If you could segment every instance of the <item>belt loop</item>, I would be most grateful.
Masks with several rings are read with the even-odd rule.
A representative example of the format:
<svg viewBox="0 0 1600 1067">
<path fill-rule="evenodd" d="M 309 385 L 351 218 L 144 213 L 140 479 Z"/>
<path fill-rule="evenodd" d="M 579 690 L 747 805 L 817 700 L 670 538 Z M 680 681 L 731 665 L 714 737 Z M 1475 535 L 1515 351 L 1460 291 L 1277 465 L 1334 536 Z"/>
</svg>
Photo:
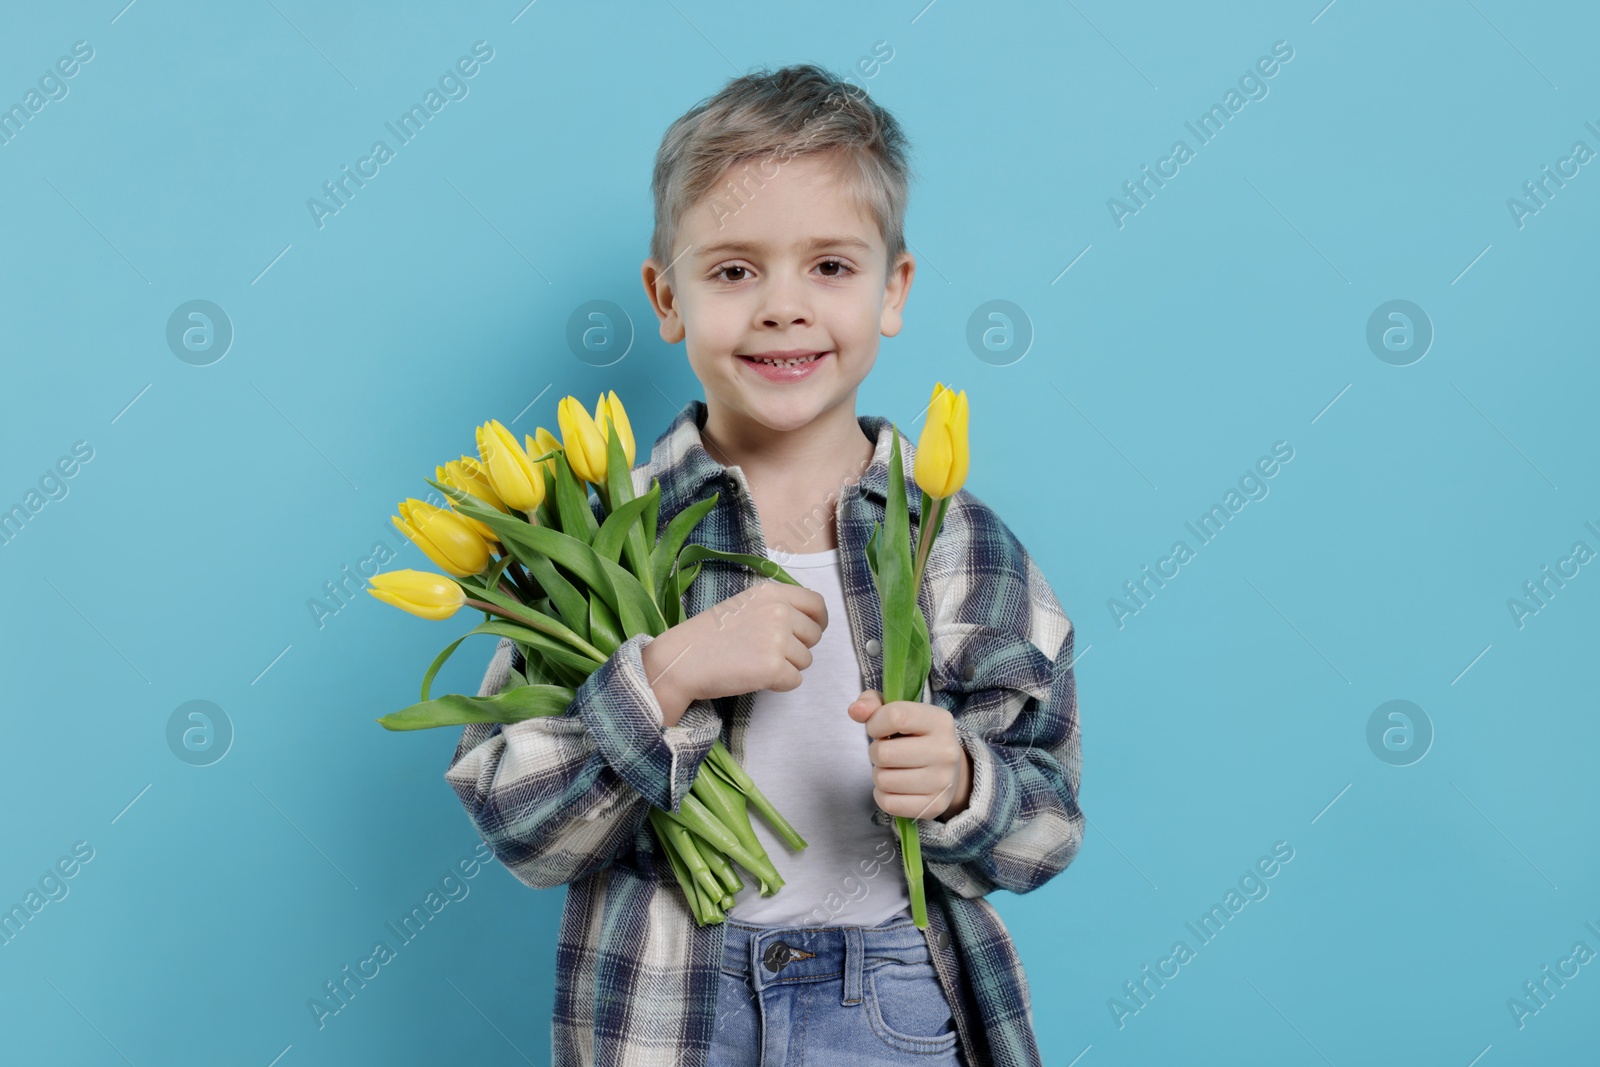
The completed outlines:
<svg viewBox="0 0 1600 1067">
<path fill-rule="evenodd" d="M 758 991 L 762 989 L 765 976 L 761 968 L 762 935 L 758 931 L 752 930 L 746 933 L 747 963 L 753 989 Z"/>
<path fill-rule="evenodd" d="M 843 1005 L 859 1004 L 862 1000 L 863 959 L 864 955 L 862 929 L 857 925 L 847 925 L 842 929 L 845 934 Z"/>
</svg>

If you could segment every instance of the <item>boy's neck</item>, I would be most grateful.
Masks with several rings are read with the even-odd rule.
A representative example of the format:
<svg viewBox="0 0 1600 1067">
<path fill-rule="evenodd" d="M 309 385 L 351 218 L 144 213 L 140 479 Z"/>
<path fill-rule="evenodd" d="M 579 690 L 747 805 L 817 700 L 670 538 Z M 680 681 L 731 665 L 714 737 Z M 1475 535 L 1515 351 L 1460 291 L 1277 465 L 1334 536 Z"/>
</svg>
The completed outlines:
<svg viewBox="0 0 1600 1067">
<path fill-rule="evenodd" d="M 707 452 L 723 466 L 739 466 L 748 481 L 768 547 L 792 553 L 818 552 L 837 547 L 834 503 L 845 485 L 858 479 L 870 464 L 877 445 L 861 429 L 852 400 L 835 406 L 804 426 L 780 432 L 707 401 L 708 414 L 700 435 Z"/>
</svg>

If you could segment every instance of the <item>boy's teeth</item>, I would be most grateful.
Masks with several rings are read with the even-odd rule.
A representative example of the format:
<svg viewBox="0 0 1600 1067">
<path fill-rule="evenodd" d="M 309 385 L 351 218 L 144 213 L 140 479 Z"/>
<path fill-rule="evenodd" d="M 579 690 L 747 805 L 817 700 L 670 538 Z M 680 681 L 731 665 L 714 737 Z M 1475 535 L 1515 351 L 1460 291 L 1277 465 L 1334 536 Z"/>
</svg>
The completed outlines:
<svg viewBox="0 0 1600 1067">
<path fill-rule="evenodd" d="M 807 356 L 808 357 L 785 359 L 776 359 L 756 357 L 752 357 L 755 361 L 770 365 L 782 365 L 786 366 L 811 362 L 817 358 L 817 355 Z"/>
</svg>

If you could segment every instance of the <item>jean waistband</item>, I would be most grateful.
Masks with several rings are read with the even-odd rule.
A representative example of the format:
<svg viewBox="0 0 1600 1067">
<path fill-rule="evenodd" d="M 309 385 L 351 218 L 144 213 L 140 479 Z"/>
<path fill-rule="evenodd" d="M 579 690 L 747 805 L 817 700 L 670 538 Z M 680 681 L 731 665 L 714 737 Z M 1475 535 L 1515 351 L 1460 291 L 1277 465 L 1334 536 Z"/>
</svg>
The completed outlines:
<svg viewBox="0 0 1600 1067">
<path fill-rule="evenodd" d="M 928 963 L 932 960 L 924 932 L 918 929 L 909 916 L 896 916 L 877 926 L 776 926 L 749 924 L 731 918 L 723 920 L 726 926 L 722 970 L 750 981 L 755 988 L 811 981 L 844 980 L 844 1004 L 858 1003 L 861 998 L 861 976 L 867 959 L 880 959 L 903 964 Z"/>
</svg>

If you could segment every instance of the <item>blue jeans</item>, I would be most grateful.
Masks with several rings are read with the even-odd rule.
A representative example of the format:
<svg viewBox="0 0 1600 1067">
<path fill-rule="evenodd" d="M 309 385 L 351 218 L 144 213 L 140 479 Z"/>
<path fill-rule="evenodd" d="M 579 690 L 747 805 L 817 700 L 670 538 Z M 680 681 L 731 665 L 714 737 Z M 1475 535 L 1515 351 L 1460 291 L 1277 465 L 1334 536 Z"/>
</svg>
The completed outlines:
<svg viewBox="0 0 1600 1067">
<path fill-rule="evenodd" d="M 911 1063 L 965 1067 L 950 1006 L 940 985 L 925 938 L 905 912 L 876 926 L 763 926 L 728 919 L 709 1067 L 869 1067 Z"/>
</svg>

